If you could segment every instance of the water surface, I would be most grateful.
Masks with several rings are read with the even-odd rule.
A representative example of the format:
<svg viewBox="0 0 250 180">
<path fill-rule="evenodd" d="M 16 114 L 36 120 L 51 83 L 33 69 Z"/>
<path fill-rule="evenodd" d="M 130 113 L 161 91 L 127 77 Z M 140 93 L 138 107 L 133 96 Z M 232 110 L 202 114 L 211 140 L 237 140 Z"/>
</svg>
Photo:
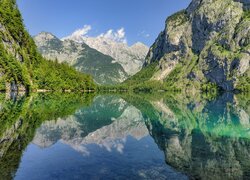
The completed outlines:
<svg viewBox="0 0 250 180">
<path fill-rule="evenodd" d="M 1 117 L 0 140 L 0 176 L 4 179 L 42 179 L 182 179 L 250 179 L 250 173 L 250 98 L 246 95 L 235 95 L 229 93 L 214 97 L 203 95 L 160 94 L 154 95 L 136 94 L 132 95 L 124 94 L 119 95 L 69 94 L 35 94 L 28 97 L 21 96 L 13 98 L 1 94 L 0 113 Z"/>
</svg>

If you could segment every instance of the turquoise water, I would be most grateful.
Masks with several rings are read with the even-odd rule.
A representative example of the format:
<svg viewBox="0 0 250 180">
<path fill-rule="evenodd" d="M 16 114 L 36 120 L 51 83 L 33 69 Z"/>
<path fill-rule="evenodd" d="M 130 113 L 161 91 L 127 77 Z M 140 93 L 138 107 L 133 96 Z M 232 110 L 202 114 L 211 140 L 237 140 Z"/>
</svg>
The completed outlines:
<svg viewBox="0 0 250 180">
<path fill-rule="evenodd" d="M 28 97 L 20 96 L 12 96 L 0 95 L 0 121 L 1 125 L 0 132 L 0 179 L 35 180 L 52 179 L 250 179 L 250 99 L 248 95 L 235 95 L 229 93 L 214 97 L 207 95 L 155 94 L 122 94 L 118 95 L 70 94 L 33 94 Z"/>
</svg>

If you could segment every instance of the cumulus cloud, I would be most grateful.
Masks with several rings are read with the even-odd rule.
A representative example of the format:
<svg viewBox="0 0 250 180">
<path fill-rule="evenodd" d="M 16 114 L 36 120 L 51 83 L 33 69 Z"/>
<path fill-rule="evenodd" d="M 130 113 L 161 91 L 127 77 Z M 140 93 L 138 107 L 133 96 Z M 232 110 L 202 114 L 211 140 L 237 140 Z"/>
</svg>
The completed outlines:
<svg viewBox="0 0 250 180">
<path fill-rule="evenodd" d="M 126 35 L 125 30 L 124 28 L 120 28 L 122 29 L 117 29 L 119 30 L 115 31 L 112 29 L 109 30 L 105 33 L 100 34 L 98 37 L 100 37 L 110 39 L 116 41 L 116 42 L 127 43 Z"/>
<path fill-rule="evenodd" d="M 90 25 L 84 25 L 84 27 L 75 31 L 72 35 L 73 36 L 78 37 L 82 36 L 86 36 L 88 33 L 92 28 Z"/>
<path fill-rule="evenodd" d="M 121 28 L 117 30 L 116 31 L 112 29 L 111 29 L 104 33 L 102 33 L 96 36 L 98 38 L 104 38 L 112 40 L 118 42 L 123 43 L 127 43 L 126 35 L 125 30 L 124 28 Z M 74 33 L 69 36 L 64 38 L 62 38 L 62 40 L 71 39 L 76 40 L 74 41 L 82 42 L 84 37 L 85 38 L 86 38 L 88 34 L 92 29 L 91 25 L 84 25 L 84 27 L 75 31 Z"/>
<path fill-rule="evenodd" d="M 145 38 L 149 38 L 150 37 L 150 33 L 149 35 L 145 30 L 143 31 L 142 31 L 137 35 Z"/>
</svg>

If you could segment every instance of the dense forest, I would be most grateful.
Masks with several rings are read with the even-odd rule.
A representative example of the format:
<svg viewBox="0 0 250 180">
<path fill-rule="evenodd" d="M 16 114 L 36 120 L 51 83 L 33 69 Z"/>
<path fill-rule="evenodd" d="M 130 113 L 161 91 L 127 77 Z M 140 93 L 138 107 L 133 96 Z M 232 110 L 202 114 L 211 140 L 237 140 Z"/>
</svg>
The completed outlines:
<svg viewBox="0 0 250 180">
<path fill-rule="evenodd" d="M 33 40 L 25 29 L 20 12 L 16 4 L 16 0 L 0 0 L 0 90 L 4 90 L 8 89 L 8 85 L 13 90 L 24 90 L 28 91 L 40 89 L 60 91 L 67 90 L 91 90 L 95 89 L 95 83 L 90 75 L 86 75 L 76 71 L 76 70 L 65 63 L 61 64 L 57 62 L 52 62 L 45 59 L 38 53 L 36 46 Z"/>
</svg>

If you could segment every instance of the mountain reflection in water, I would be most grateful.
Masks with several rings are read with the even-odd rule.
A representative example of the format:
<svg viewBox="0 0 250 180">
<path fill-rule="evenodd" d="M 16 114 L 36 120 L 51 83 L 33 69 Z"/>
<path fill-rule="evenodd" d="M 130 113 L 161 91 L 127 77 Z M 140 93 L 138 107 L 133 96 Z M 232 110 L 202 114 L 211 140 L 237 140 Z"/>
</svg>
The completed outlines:
<svg viewBox="0 0 250 180">
<path fill-rule="evenodd" d="M 156 95 L 144 94 L 99 95 L 89 94 L 80 95 L 72 94 L 35 94 L 28 97 L 20 96 L 13 99 L 2 94 L 0 106 L 0 120 L 1 124 L 0 135 L 0 176 L 6 179 L 189 179 L 250 179 L 250 97 L 242 94 L 236 95 L 227 93 L 215 98 L 200 94 L 191 96 L 176 94 L 160 94 Z"/>
<path fill-rule="evenodd" d="M 143 102 L 138 107 L 144 115 L 145 120 L 150 133 L 159 147 L 165 154 L 166 163 L 173 167 L 177 170 L 186 174 L 195 179 L 250 179 L 250 121 L 249 117 L 250 111 L 250 101 L 249 97 L 242 95 L 235 96 L 229 92 L 214 99 L 206 100 L 198 96 L 192 97 L 183 97 L 178 95 L 174 96 L 168 95 L 160 100 L 153 100 L 148 103 Z"/>
</svg>

